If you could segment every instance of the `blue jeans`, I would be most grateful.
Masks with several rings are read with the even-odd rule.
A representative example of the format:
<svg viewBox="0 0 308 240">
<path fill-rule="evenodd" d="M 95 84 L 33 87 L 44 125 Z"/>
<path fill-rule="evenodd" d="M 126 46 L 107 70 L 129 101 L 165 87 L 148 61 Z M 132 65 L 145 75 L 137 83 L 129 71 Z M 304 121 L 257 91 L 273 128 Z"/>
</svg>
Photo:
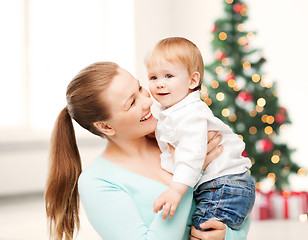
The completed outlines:
<svg viewBox="0 0 308 240">
<path fill-rule="evenodd" d="M 246 171 L 246 173 L 223 176 L 202 184 L 195 190 L 194 195 L 196 202 L 196 210 L 193 216 L 193 224 L 197 229 L 202 230 L 199 225 L 207 220 L 212 219 L 219 220 L 226 224 L 231 228 L 235 230 L 239 229 L 246 218 L 251 211 L 253 207 L 255 199 L 255 184 L 250 174 Z"/>
</svg>

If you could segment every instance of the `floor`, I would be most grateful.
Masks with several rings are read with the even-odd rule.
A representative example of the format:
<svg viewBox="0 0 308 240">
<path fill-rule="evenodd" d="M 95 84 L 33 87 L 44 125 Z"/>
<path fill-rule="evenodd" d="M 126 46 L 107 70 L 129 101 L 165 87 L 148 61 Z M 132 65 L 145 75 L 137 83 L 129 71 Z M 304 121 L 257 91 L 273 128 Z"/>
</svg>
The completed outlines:
<svg viewBox="0 0 308 240">
<path fill-rule="evenodd" d="M 30 196 L 22 196 L 18 198 L 0 198 L 0 240 L 41 240 L 48 239 L 47 232 L 47 226 L 44 209 L 44 202 L 42 194 L 38 194 Z M 268 221 L 252 221 L 248 239 L 249 240 L 308 240 L 308 221 L 303 223 L 296 220 L 289 221 L 279 220 L 270 220 Z M 87 220 L 83 209 L 81 208 L 80 218 L 81 222 L 81 229 L 75 240 L 101 240 L 95 232 Z"/>
</svg>

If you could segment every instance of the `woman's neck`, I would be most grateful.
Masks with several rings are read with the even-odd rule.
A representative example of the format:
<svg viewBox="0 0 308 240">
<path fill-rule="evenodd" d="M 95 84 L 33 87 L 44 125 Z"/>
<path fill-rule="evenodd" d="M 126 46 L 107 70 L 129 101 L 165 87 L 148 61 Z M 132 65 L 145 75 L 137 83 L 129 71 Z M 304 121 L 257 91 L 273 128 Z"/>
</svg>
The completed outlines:
<svg viewBox="0 0 308 240">
<path fill-rule="evenodd" d="M 130 159 L 134 161 L 138 161 L 138 159 L 144 159 L 149 152 L 150 148 L 153 148 L 154 145 L 152 140 L 151 140 L 146 137 L 139 137 L 141 138 L 131 139 L 109 139 L 105 150 L 103 154 L 103 156 L 112 161 L 119 162 L 123 161 L 127 161 L 127 159 Z"/>
</svg>

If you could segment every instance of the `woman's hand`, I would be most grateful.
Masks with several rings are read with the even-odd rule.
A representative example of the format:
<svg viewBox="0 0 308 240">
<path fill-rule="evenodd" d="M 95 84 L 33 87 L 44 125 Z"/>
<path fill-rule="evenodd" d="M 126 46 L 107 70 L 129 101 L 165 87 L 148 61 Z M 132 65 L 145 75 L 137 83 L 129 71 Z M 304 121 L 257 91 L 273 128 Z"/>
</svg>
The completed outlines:
<svg viewBox="0 0 308 240">
<path fill-rule="evenodd" d="M 191 228 L 191 233 L 190 240 L 223 240 L 225 239 L 226 227 L 222 222 L 215 220 L 209 220 L 199 225 L 203 229 L 212 229 L 214 230 L 206 231 L 202 231 L 198 230 L 194 227 Z"/>
<path fill-rule="evenodd" d="M 205 169 L 212 161 L 213 160 L 219 156 L 223 150 L 223 148 L 220 144 L 219 146 L 220 141 L 221 143 L 222 137 L 221 135 L 217 135 L 218 131 L 210 131 L 209 130 L 208 135 L 207 153 L 202 170 L 206 170 Z"/>
</svg>

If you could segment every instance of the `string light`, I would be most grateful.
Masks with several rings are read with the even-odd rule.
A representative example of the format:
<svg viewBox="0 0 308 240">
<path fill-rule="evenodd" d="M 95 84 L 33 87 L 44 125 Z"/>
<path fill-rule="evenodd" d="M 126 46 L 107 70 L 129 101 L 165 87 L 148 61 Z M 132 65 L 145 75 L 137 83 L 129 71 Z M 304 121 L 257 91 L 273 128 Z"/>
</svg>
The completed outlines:
<svg viewBox="0 0 308 240">
<path fill-rule="evenodd" d="M 257 111 L 255 110 L 251 110 L 249 113 L 250 117 L 255 117 L 257 115 Z"/>
<path fill-rule="evenodd" d="M 211 98 L 207 98 L 203 101 L 209 106 L 213 103 L 212 102 Z"/>
<path fill-rule="evenodd" d="M 217 66 L 215 70 L 217 74 L 221 74 L 224 70 L 223 67 L 219 66 L 218 67 Z"/>
<path fill-rule="evenodd" d="M 246 4 L 242 4 L 242 8 L 240 12 L 240 13 L 242 16 L 246 16 L 247 11 L 247 7 Z"/>
<path fill-rule="evenodd" d="M 226 0 L 226 3 L 231 4 L 232 4 L 234 0 Z"/>
<path fill-rule="evenodd" d="M 261 117 L 261 121 L 264 123 L 268 122 L 267 121 L 267 118 L 268 116 L 269 115 L 265 114 Z"/>
<path fill-rule="evenodd" d="M 254 33 L 250 32 L 248 33 L 246 34 L 248 35 L 246 35 L 248 39 L 250 39 L 254 37 L 255 36 Z"/>
<path fill-rule="evenodd" d="M 281 156 L 281 152 L 278 150 L 276 150 L 272 153 L 275 155 Z"/>
<path fill-rule="evenodd" d="M 246 62 L 243 63 L 243 68 L 246 70 L 250 68 L 251 68 L 251 64 L 250 63 L 246 61 Z"/>
<path fill-rule="evenodd" d="M 267 178 L 273 180 L 274 182 L 276 177 L 275 173 L 269 173 L 267 176 Z"/>
<path fill-rule="evenodd" d="M 238 44 L 244 46 L 242 45 L 247 45 L 248 41 L 246 37 L 240 37 L 238 40 Z"/>
<path fill-rule="evenodd" d="M 206 86 L 202 85 L 201 88 L 200 93 L 200 97 L 203 101 L 207 98 L 208 98 L 207 90 Z"/>
<path fill-rule="evenodd" d="M 223 115 L 221 116 L 228 117 L 230 114 L 230 110 L 225 108 L 226 109 L 223 109 L 221 113 Z"/>
<path fill-rule="evenodd" d="M 253 126 L 249 128 L 249 133 L 253 135 L 257 133 L 257 128 Z"/>
<path fill-rule="evenodd" d="M 264 108 L 258 105 L 256 107 L 256 111 L 260 113 L 264 110 Z"/>
<path fill-rule="evenodd" d="M 263 98 L 259 98 L 257 101 L 258 106 L 263 107 L 266 105 L 266 100 Z"/>
<path fill-rule="evenodd" d="M 285 128 L 286 126 L 287 125 L 283 124 L 279 127 L 280 131 L 283 131 Z"/>
<path fill-rule="evenodd" d="M 265 134 L 269 135 L 273 133 L 273 130 L 271 126 L 267 126 L 264 130 Z"/>
<path fill-rule="evenodd" d="M 235 90 L 233 91 L 240 91 L 241 89 L 239 86 L 235 85 L 233 89 Z"/>
<path fill-rule="evenodd" d="M 244 29 L 244 24 L 240 24 L 237 26 L 238 30 L 238 31 L 242 32 L 246 29 Z"/>
<path fill-rule="evenodd" d="M 219 39 L 223 41 L 227 39 L 227 34 L 224 32 L 220 32 L 219 35 Z"/>
<path fill-rule="evenodd" d="M 223 101 L 225 97 L 224 94 L 225 93 L 220 92 L 216 94 L 216 99 L 219 101 Z"/>
<path fill-rule="evenodd" d="M 218 88 L 219 86 L 219 82 L 215 80 L 211 83 L 211 87 L 214 89 Z"/>
<path fill-rule="evenodd" d="M 260 166 L 259 172 L 262 174 L 266 174 L 267 172 L 268 171 L 266 166 L 262 166 L 261 168 Z"/>
<path fill-rule="evenodd" d="M 275 164 L 276 164 L 280 161 L 280 157 L 277 155 L 273 155 L 271 158 L 271 162 Z"/>
<path fill-rule="evenodd" d="M 289 191 L 283 191 L 282 193 L 283 197 L 286 197 L 287 198 L 291 196 L 291 192 Z"/>
<path fill-rule="evenodd" d="M 228 58 L 224 58 L 222 59 L 222 63 L 225 67 L 226 66 L 230 65 L 230 59 Z"/>
<path fill-rule="evenodd" d="M 261 77 L 260 79 L 260 75 L 256 74 L 255 73 L 252 77 L 252 81 L 256 83 L 260 81 Z"/>
<path fill-rule="evenodd" d="M 272 116 L 268 116 L 267 119 L 267 123 L 269 124 L 273 124 L 275 120 L 276 119 Z"/>
<path fill-rule="evenodd" d="M 236 81 L 234 79 L 230 79 L 228 82 L 228 86 L 231 88 L 234 88 L 236 85 Z"/>
<path fill-rule="evenodd" d="M 230 122 L 235 122 L 237 118 L 238 117 L 234 114 L 231 114 L 228 119 L 229 119 Z"/>
<path fill-rule="evenodd" d="M 300 168 L 297 172 L 298 175 L 306 175 L 307 173 L 306 169 L 302 168 Z"/>
</svg>

